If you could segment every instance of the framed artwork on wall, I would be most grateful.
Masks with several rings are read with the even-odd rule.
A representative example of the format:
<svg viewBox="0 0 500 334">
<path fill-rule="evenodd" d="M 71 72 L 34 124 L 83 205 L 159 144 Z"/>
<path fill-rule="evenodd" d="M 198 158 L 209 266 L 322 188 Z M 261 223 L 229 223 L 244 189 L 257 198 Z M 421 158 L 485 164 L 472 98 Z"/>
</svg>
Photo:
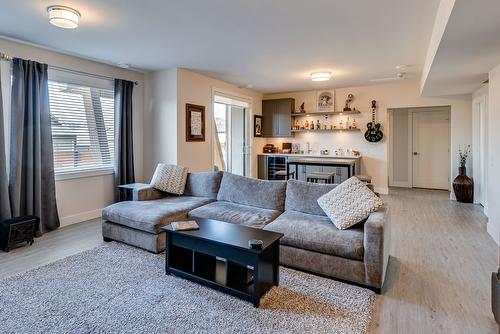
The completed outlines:
<svg viewBox="0 0 500 334">
<path fill-rule="evenodd" d="M 258 115 L 254 115 L 254 137 L 262 137 L 262 116 Z"/>
<path fill-rule="evenodd" d="M 321 90 L 323 91 L 318 91 L 317 98 L 317 112 L 331 112 L 335 111 L 334 108 L 335 103 L 334 102 L 334 90 Z"/>
<path fill-rule="evenodd" d="M 196 105 L 192 104 L 186 104 L 186 142 L 201 142 L 205 141 L 205 106 Z"/>
</svg>

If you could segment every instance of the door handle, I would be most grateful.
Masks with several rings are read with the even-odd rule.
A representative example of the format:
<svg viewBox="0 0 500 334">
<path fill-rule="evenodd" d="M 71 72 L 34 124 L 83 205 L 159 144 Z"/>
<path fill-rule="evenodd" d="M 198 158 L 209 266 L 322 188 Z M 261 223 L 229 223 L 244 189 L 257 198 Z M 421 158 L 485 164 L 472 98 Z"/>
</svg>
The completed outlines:
<svg viewBox="0 0 500 334">
<path fill-rule="evenodd" d="M 421 153 L 415 152 L 413 152 L 414 157 L 415 156 L 420 154 Z"/>
</svg>

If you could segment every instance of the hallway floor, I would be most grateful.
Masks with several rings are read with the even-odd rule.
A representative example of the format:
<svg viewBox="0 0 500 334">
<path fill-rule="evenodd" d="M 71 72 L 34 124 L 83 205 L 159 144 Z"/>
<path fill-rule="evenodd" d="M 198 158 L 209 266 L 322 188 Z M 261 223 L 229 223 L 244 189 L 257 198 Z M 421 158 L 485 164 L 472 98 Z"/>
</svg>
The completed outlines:
<svg viewBox="0 0 500 334">
<path fill-rule="evenodd" d="M 490 333 L 498 334 L 498 328 L 491 311 L 490 291 L 491 287 L 490 279 L 492 271 L 496 271 L 498 267 L 498 247 L 486 231 L 486 219 L 481 206 L 450 201 L 448 192 L 431 190 L 391 188 L 389 196 L 384 196 L 392 211 L 392 234 L 391 257 L 383 293 L 377 300 L 377 309 L 373 324 L 373 333 Z"/>
</svg>

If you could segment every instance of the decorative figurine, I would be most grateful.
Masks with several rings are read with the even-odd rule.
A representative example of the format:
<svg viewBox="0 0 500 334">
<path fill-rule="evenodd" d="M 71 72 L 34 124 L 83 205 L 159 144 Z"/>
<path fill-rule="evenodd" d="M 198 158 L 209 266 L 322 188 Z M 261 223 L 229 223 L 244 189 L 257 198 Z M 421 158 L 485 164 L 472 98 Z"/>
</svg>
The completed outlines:
<svg viewBox="0 0 500 334">
<path fill-rule="evenodd" d="M 300 105 L 300 111 L 301 113 L 305 113 L 305 106 L 304 108 L 305 102 L 301 102 L 303 103 Z"/>
</svg>

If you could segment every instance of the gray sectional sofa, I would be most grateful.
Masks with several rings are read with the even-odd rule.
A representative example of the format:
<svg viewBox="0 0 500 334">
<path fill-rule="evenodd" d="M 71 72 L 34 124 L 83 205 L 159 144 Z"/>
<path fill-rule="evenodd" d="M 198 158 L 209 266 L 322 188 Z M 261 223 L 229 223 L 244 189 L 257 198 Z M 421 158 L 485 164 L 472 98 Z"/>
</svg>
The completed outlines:
<svg viewBox="0 0 500 334">
<path fill-rule="evenodd" d="M 388 259 L 388 253 L 390 237 L 390 217 L 388 208 L 383 208 L 371 214 L 366 220 L 347 230 L 338 230 L 317 204 L 317 199 L 332 189 L 335 185 L 317 184 L 294 180 L 284 181 L 264 181 L 221 172 L 189 173 L 183 196 L 175 196 L 160 192 L 146 184 L 134 191 L 133 200 L 115 203 L 103 210 L 103 236 L 105 241 L 116 240 L 157 253 L 165 250 L 165 235 L 161 231 L 161 227 L 173 221 L 188 218 L 208 218 L 283 233 L 280 249 L 280 263 L 286 266 L 363 285 L 379 291 L 382 286 Z"/>
</svg>

